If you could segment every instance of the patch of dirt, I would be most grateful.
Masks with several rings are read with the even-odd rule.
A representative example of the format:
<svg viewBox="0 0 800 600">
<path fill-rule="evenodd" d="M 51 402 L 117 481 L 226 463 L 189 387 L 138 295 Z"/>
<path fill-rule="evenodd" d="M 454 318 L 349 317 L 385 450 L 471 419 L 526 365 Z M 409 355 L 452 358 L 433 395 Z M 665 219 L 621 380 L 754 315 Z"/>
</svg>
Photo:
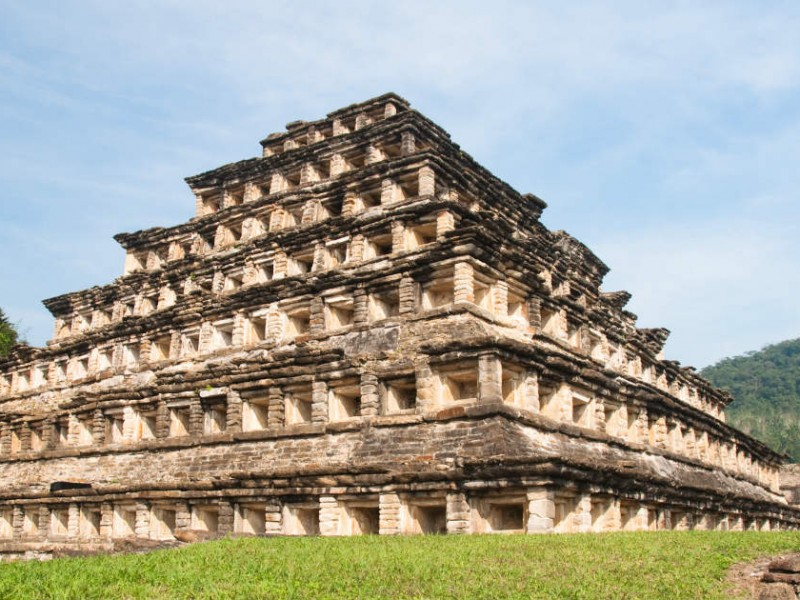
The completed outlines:
<svg viewBox="0 0 800 600">
<path fill-rule="evenodd" d="M 762 576 L 767 572 L 768 565 L 775 560 L 793 557 L 800 557 L 800 553 L 790 553 L 786 554 L 760 557 L 752 562 L 737 564 L 730 568 L 726 577 L 726 583 L 731 593 L 731 598 L 739 598 L 743 600 L 758 600 L 766 595 L 769 586 L 761 581 Z"/>
</svg>

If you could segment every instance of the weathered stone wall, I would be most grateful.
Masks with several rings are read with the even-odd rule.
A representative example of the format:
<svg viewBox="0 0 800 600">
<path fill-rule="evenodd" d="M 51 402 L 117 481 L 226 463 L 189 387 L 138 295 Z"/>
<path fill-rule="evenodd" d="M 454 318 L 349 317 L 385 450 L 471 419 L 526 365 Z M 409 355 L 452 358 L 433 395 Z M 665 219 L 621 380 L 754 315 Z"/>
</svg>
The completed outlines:
<svg viewBox="0 0 800 600">
<path fill-rule="evenodd" d="M 781 467 L 780 474 L 780 490 L 786 497 L 789 502 L 796 505 L 800 503 L 800 465 L 796 464 L 788 464 Z"/>
<path fill-rule="evenodd" d="M 430 420 L 410 416 L 377 418 L 373 421 L 295 427 L 293 431 L 240 433 L 203 445 L 178 441 L 146 451 L 127 451 L 123 448 L 108 454 L 26 461 L 6 462 L 0 468 L 3 497 L 13 498 L 22 493 L 47 495 L 52 481 L 91 482 L 94 490 L 188 489 L 230 485 L 236 480 L 293 478 L 314 481 L 316 477 L 327 477 L 331 481 L 357 481 L 358 475 L 381 484 L 412 479 L 453 480 L 468 475 L 490 479 L 531 474 L 552 476 L 568 465 L 587 480 L 618 482 L 634 474 L 642 486 L 644 481 L 668 489 L 676 480 L 695 493 L 734 495 L 753 502 L 777 502 L 778 496 L 759 487 L 715 470 L 643 451 L 641 447 L 608 444 L 608 438 L 600 434 L 593 441 L 571 427 L 558 428 L 505 407 L 461 409 L 472 417 L 451 417 L 448 410 Z"/>
<path fill-rule="evenodd" d="M 63 547 L 103 550 L 128 539 L 157 543 L 227 534 L 350 535 L 370 533 L 573 532 L 648 529 L 796 527 L 800 515 L 779 493 L 778 471 L 784 458 L 723 421 L 729 397 L 693 372 L 661 356 L 668 330 L 636 328 L 636 316 L 624 309 L 631 294 L 601 290 L 607 268 L 589 249 L 562 231 L 550 232 L 538 220 L 546 204 L 531 194 L 521 195 L 465 155 L 442 130 L 392 94 L 345 108 L 313 123 L 297 122 L 262 141 L 263 157 L 235 163 L 186 179 L 195 196 L 196 217 L 185 224 L 115 236 L 127 251 L 123 276 L 110 284 L 45 300 L 56 320 L 54 338 L 45 348 L 20 347 L 0 363 L 0 536 L 0 554 L 52 553 Z"/>
</svg>

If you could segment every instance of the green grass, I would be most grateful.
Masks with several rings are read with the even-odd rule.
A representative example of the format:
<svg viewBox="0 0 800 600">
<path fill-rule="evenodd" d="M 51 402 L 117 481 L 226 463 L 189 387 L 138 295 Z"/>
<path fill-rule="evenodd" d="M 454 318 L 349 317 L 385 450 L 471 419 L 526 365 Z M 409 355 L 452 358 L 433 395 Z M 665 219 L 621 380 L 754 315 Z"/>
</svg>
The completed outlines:
<svg viewBox="0 0 800 600">
<path fill-rule="evenodd" d="M 295 599 L 340 598 L 580 598 L 591 599 L 630 598 L 728 598 L 723 579 L 728 566 L 763 555 L 800 550 L 800 533 L 661 532 L 539 536 L 532 535 L 317 538 L 264 538 L 228 539 L 147 554 L 64 559 L 43 563 L 0 564 L 0 598 L 109 599 L 186 599 L 267 598 Z"/>
</svg>

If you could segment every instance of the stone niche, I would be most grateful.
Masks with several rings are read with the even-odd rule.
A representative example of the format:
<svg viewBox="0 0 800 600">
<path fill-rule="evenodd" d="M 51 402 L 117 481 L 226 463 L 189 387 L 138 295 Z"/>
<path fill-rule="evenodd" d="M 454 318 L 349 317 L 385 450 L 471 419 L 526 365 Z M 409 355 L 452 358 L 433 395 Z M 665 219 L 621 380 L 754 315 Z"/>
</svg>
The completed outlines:
<svg viewBox="0 0 800 600">
<path fill-rule="evenodd" d="M 443 405 L 458 403 L 468 403 L 475 402 L 478 397 L 478 368 L 477 361 L 465 361 L 463 362 L 439 366 L 436 371 L 437 376 L 434 380 L 434 396 L 436 404 Z"/>
<path fill-rule="evenodd" d="M 224 433 L 227 428 L 227 420 L 228 404 L 226 395 L 212 391 L 201 394 L 200 402 L 203 418 L 203 434 L 210 435 Z"/>
<path fill-rule="evenodd" d="M 239 505 L 235 518 L 234 530 L 236 533 L 252 535 L 262 535 L 266 533 L 266 529 L 267 503 L 247 502 Z"/>
<path fill-rule="evenodd" d="M 404 377 L 388 378 L 381 383 L 380 392 L 382 411 L 385 414 L 415 414 L 417 405 L 417 393 L 415 377 L 412 375 Z"/>
<path fill-rule="evenodd" d="M 219 506 L 212 504 L 194 504 L 191 508 L 191 523 L 190 528 L 195 531 L 203 532 L 211 534 L 216 534 L 219 527 Z"/>
<path fill-rule="evenodd" d="M 160 540 L 173 540 L 175 535 L 177 519 L 177 507 L 173 504 L 163 503 L 153 504 L 151 512 L 149 534 L 151 539 Z"/>
<path fill-rule="evenodd" d="M 93 505 L 81 506 L 79 517 L 79 532 L 81 538 L 88 539 L 94 539 L 100 537 L 102 520 L 102 512 L 99 506 Z"/>
<path fill-rule="evenodd" d="M 124 538 L 135 537 L 136 533 L 136 508 L 135 504 L 116 504 L 113 509 L 112 526 L 112 537 L 117 538 Z"/>
<path fill-rule="evenodd" d="M 283 513 L 284 535 L 297 536 L 318 535 L 320 532 L 320 510 L 319 503 L 313 502 L 301 502 L 297 503 L 288 503 L 283 506 Z"/>
<path fill-rule="evenodd" d="M 361 403 L 361 390 L 360 381 L 353 379 L 348 380 L 337 381 L 335 386 L 329 386 L 329 405 L 328 412 L 330 421 L 337 421 L 354 419 L 362 416 Z"/>
<path fill-rule="evenodd" d="M 404 533 L 442 534 L 447 532 L 446 506 L 443 502 L 426 501 L 422 502 L 416 502 L 408 506 L 408 510 L 407 525 Z"/>
<path fill-rule="evenodd" d="M 268 390 L 258 390 L 243 397 L 242 410 L 242 431 L 257 431 L 267 429 L 270 424 L 271 399 Z"/>
<path fill-rule="evenodd" d="M 311 384 L 287 387 L 284 398 L 285 412 L 285 421 L 286 425 L 305 424 L 311 423 L 313 418 L 313 400 Z"/>
<path fill-rule="evenodd" d="M 168 416 L 169 422 L 168 433 L 169 437 L 181 437 L 188 436 L 192 433 L 191 420 L 191 402 L 188 400 L 180 400 L 167 403 L 168 411 Z"/>
<path fill-rule="evenodd" d="M 357 500 L 350 501 L 343 504 L 343 524 L 339 534 L 343 535 L 363 535 L 378 534 L 380 525 L 380 513 L 377 499 L 371 501 L 365 498 Z"/>
<path fill-rule="evenodd" d="M 489 496 L 477 498 L 472 502 L 472 531 L 476 533 L 525 533 L 528 519 L 527 495 L 523 492 L 517 495 L 508 494 Z"/>
</svg>

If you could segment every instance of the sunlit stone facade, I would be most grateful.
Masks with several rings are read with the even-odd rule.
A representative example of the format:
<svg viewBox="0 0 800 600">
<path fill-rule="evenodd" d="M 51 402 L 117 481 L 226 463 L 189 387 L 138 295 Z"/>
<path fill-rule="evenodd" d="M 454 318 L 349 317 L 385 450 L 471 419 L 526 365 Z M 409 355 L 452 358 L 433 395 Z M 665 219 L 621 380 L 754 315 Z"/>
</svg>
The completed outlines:
<svg viewBox="0 0 800 600">
<path fill-rule="evenodd" d="M 544 201 L 516 191 L 473 161 L 442 130 L 393 93 L 332 112 L 319 122 L 297 121 L 262 141 L 262 155 L 186 179 L 195 196 L 196 217 L 183 224 L 115 236 L 126 251 L 123 276 L 111 283 L 44 301 L 55 318 L 54 338 L 43 348 L 20 347 L 0 365 L 0 550 L 8 556 L 36 555 L 63 549 L 111 549 L 121 541 L 151 543 L 226 535 L 325 535 L 523 532 L 594 532 L 620 530 L 794 528 L 800 517 L 779 492 L 780 455 L 725 423 L 723 410 L 730 398 L 695 373 L 661 356 L 668 330 L 636 328 L 636 317 L 624 308 L 631 295 L 600 289 L 607 268 L 589 249 L 562 231 L 550 232 L 539 221 Z"/>
</svg>

